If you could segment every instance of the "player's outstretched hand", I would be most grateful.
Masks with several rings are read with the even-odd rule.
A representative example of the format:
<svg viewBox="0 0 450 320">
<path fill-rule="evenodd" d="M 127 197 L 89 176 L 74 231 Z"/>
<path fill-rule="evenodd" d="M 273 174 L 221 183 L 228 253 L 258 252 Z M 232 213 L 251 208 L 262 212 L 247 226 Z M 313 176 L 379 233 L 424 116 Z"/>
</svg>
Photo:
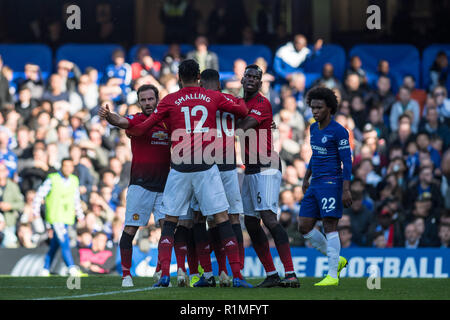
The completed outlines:
<svg viewBox="0 0 450 320">
<path fill-rule="evenodd" d="M 109 105 L 107 104 L 104 105 L 106 106 L 102 106 L 102 105 L 99 107 L 98 114 L 101 119 L 106 119 L 107 117 L 110 112 Z"/>
<path fill-rule="evenodd" d="M 350 190 L 344 190 L 343 193 L 342 199 L 344 207 L 347 208 L 349 208 L 352 204 L 352 198 Z"/>
</svg>

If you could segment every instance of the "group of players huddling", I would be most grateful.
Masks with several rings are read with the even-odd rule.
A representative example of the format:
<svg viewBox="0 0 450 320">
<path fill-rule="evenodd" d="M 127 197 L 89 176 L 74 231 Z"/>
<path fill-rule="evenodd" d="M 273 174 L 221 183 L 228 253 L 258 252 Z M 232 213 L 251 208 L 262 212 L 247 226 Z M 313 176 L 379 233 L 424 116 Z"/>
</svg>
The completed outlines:
<svg viewBox="0 0 450 320">
<path fill-rule="evenodd" d="M 99 116 L 115 126 L 124 129 L 130 138 L 133 157 L 130 182 L 127 194 L 125 225 L 120 242 L 123 287 L 134 286 L 131 275 L 132 241 L 139 227 L 147 225 L 152 211 L 155 220 L 161 227 L 161 237 L 158 244 L 157 287 L 168 287 L 170 283 L 170 266 L 173 247 L 177 262 L 177 286 L 216 287 L 216 281 L 212 271 L 210 255 L 213 249 L 219 266 L 219 286 L 253 288 L 242 276 L 245 255 L 239 215 L 244 214 L 244 221 L 254 249 L 266 271 L 266 279 L 256 287 L 299 287 L 300 283 L 294 271 L 287 233 L 277 221 L 278 200 L 281 183 L 281 162 L 273 147 L 271 136 L 273 125 L 271 103 L 259 92 L 262 82 L 262 70 L 256 65 L 248 65 L 241 81 L 245 97 L 239 98 L 220 92 L 219 73 L 209 68 L 200 74 L 198 62 L 186 60 L 180 64 L 178 74 L 182 89 L 160 100 L 157 88 L 151 85 L 143 85 L 138 90 L 138 102 L 143 112 L 125 117 L 112 113 L 107 106 L 99 108 Z M 303 185 L 305 195 L 301 205 L 299 231 L 321 252 L 328 257 L 329 267 L 328 275 L 315 285 L 323 286 L 338 285 L 340 272 L 348 263 L 340 254 L 340 242 L 336 225 L 342 214 L 342 207 L 351 205 L 349 183 L 351 172 L 351 153 L 346 129 L 331 119 L 337 108 L 337 98 L 331 90 L 317 87 L 308 91 L 307 100 L 316 121 L 310 128 L 312 154 Z M 285 277 L 281 279 L 274 265 L 266 235 L 261 225 L 261 219 L 271 234 L 284 267 Z M 245 175 L 240 191 L 236 166 L 235 139 L 237 135 L 242 146 Z M 322 219 L 325 236 L 314 227 L 317 219 Z M 232 281 L 228 275 L 226 258 L 232 271 Z M 189 268 L 189 278 L 185 266 L 186 257 Z"/>
</svg>

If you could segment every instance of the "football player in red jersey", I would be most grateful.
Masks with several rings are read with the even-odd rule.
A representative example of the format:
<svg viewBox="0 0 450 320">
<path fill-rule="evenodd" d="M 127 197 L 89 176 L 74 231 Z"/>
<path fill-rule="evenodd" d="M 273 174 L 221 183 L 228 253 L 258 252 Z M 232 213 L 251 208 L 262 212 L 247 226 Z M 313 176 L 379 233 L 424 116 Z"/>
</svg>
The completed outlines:
<svg viewBox="0 0 450 320">
<path fill-rule="evenodd" d="M 143 136 L 130 136 L 133 156 L 132 160 L 130 181 L 127 194 L 125 226 L 120 241 L 121 262 L 123 273 L 122 286 L 127 287 L 133 286 L 130 270 L 132 262 L 132 241 L 139 227 L 147 225 L 152 211 L 156 222 L 162 225 L 164 216 L 160 211 L 162 195 L 170 167 L 170 143 L 168 126 L 164 121 L 155 126 Z M 110 124 L 126 130 L 132 125 L 142 123 L 154 112 L 159 99 L 158 89 L 152 85 L 143 85 L 137 90 L 138 102 L 142 112 L 134 115 L 123 117 L 110 111 L 108 106 L 101 106 L 98 113 L 100 117 L 106 119 Z M 186 248 L 187 229 L 181 224 L 177 229 L 176 236 L 182 247 Z M 182 272 L 186 272 L 183 261 L 181 273 L 179 269 L 179 278 L 183 280 Z M 179 282 L 179 286 L 187 285 L 186 276 L 183 284 Z M 184 245 L 180 242 L 184 241 Z"/>
<path fill-rule="evenodd" d="M 171 281 L 169 272 L 171 253 L 174 241 L 174 233 L 179 217 L 187 213 L 192 195 L 198 200 L 200 209 L 203 215 L 212 215 L 217 225 L 221 239 L 233 273 L 233 286 L 238 287 L 249 286 L 242 278 L 240 271 L 240 261 L 237 240 L 228 217 L 227 211 L 229 207 L 219 172 L 214 157 L 207 156 L 208 146 L 214 142 L 213 136 L 217 136 L 216 112 L 219 110 L 231 113 L 238 117 L 245 117 L 248 112 L 244 102 L 234 103 L 218 92 L 201 88 L 198 82 L 200 75 L 198 63 L 191 59 L 187 59 L 180 64 L 178 73 L 183 88 L 176 92 L 168 95 L 162 99 L 154 113 L 144 122 L 129 129 L 129 133 L 133 135 L 141 135 L 156 124 L 167 119 L 171 132 L 171 137 L 173 148 L 171 159 L 171 168 L 163 195 L 163 203 L 161 211 L 166 214 L 161 236 L 158 246 L 162 275 L 155 287 L 167 287 Z"/>
<path fill-rule="evenodd" d="M 222 149 L 222 154 L 218 156 L 216 163 L 218 167 L 228 202 L 230 207 L 228 211 L 229 216 L 232 227 L 238 242 L 241 267 L 243 271 L 245 254 L 244 250 L 242 230 L 239 218 L 239 214 L 243 213 L 243 209 L 236 166 L 235 143 L 235 118 L 233 114 L 219 110 L 216 112 L 217 131 L 218 134 L 216 138 L 217 150 Z M 195 245 L 198 250 L 211 246 L 215 253 L 219 269 L 219 282 L 221 287 L 226 287 L 231 285 L 226 266 L 226 257 L 220 241 L 219 231 L 212 217 L 208 217 L 208 232 L 206 229 L 206 217 L 201 215 L 197 199 L 194 197 L 191 202 L 191 207 L 194 214 L 194 229 Z M 219 73 L 213 69 L 205 69 L 200 76 L 200 86 L 203 88 L 216 91 L 221 92 L 220 80 Z M 213 275 L 205 271 L 204 276 L 199 283 L 194 284 L 194 286 L 208 286 L 208 281 Z M 206 259 L 209 255 L 201 263 L 202 267 L 206 270 L 210 269 L 211 260 Z M 236 102 L 239 101 L 233 95 L 222 93 L 226 98 Z"/>
<path fill-rule="evenodd" d="M 258 287 L 274 287 L 278 286 L 289 287 L 299 287 L 300 284 L 294 272 L 288 237 L 286 232 L 277 220 L 278 201 L 281 182 L 281 161 L 273 147 L 271 129 L 273 119 L 271 103 L 259 92 L 262 82 L 262 70 L 256 65 L 248 65 L 241 81 L 244 91 L 244 96 L 249 112 L 246 118 L 238 122 L 238 128 L 244 131 L 243 135 L 239 141 L 245 145 L 240 149 L 245 151 L 244 159 L 245 169 L 245 174 L 242 187 L 242 196 L 246 228 L 249 234 L 254 248 L 265 269 L 267 277 Z M 278 252 L 285 269 L 285 278 L 281 280 L 275 268 L 269 248 L 268 240 L 260 223 L 261 219 L 272 235 Z M 252 140 L 249 144 L 247 137 L 252 130 L 256 139 L 256 144 Z M 243 133 L 238 131 L 238 135 Z"/>
</svg>

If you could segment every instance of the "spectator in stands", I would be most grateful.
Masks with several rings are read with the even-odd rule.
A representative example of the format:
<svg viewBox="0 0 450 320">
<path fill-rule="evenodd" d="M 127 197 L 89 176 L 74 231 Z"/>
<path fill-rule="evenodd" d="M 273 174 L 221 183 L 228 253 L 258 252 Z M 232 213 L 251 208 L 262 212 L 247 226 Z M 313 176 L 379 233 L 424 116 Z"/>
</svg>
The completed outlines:
<svg viewBox="0 0 450 320">
<path fill-rule="evenodd" d="M 344 90 L 342 84 L 339 79 L 334 76 L 334 66 L 330 63 L 325 63 L 322 69 L 322 73 L 321 77 L 314 81 L 313 85 L 311 86 L 323 86 L 327 88 L 332 89 L 336 88 L 337 89 L 341 92 Z"/>
<path fill-rule="evenodd" d="M 289 164 L 286 168 L 284 174 L 283 172 L 282 187 L 284 189 L 288 189 L 300 184 L 301 180 L 300 182 L 296 168 Z"/>
<path fill-rule="evenodd" d="M 413 136 L 411 125 L 412 120 L 408 113 L 405 113 L 398 118 L 398 130 L 395 132 L 391 132 L 390 139 L 390 144 L 397 144 L 403 146 L 401 147 L 406 147 L 406 146 L 409 141 Z"/>
<path fill-rule="evenodd" d="M 80 262 L 81 270 L 89 274 L 106 274 L 110 273 L 114 271 L 115 265 L 114 255 L 111 250 L 106 249 L 106 246 L 108 238 L 105 232 L 96 232 L 93 237 L 91 248 L 80 248 L 79 250 Z"/>
<path fill-rule="evenodd" d="M 108 169 L 104 170 L 101 176 L 101 181 L 98 187 L 98 189 L 100 189 L 104 187 L 108 187 L 112 190 L 109 191 L 111 192 L 109 201 L 110 207 L 114 210 L 120 202 L 120 192 L 121 194 L 123 188 L 119 185 L 120 177 L 120 175 L 116 175 L 111 169 Z M 105 197 L 104 198 L 106 201 Z"/>
<path fill-rule="evenodd" d="M 81 72 L 78 66 L 74 63 L 70 61 L 66 60 L 60 60 L 57 65 L 57 73 L 60 77 L 60 83 L 57 84 L 60 86 L 60 92 L 72 92 L 76 91 L 77 86 L 79 79 L 81 75 Z M 73 77 L 69 77 L 70 72 L 72 72 Z"/>
<path fill-rule="evenodd" d="M 350 208 L 345 208 L 343 212 L 350 217 L 351 221 L 351 232 L 353 237 L 352 239 L 357 245 L 362 246 L 367 246 L 367 235 L 368 229 L 372 221 L 372 214 L 370 210 L 363 204 L 364 196 L 363 192 L 357 191 L 359 192 L 352 192 L 352 198 L 353 202 Z"/>
<path fill-rule="evenodd" d="M 447 80 L 450 69 L 447 56 L 445 51 L 439 51 L 437 54 L 435 59 L 431 67 L 429 72 L 430 80 L 429 91 L 433 91 L 435 87 L 439 85 L 444 86 L 446 85 Z"/>
<path fill-rule="evenodd" d="M 77 231 L 77 247 L 81 249 L 82 248 L 91 248 L 92 244 L 92 234 L 88 228 L 84 227 L 85 228 L 79 228 Z"/>
<path fill-rule="evenodd" d="M 427 107 L 425 118 L 422 118 L 419 124 L 419 132 L 425 132 L 431 136 L 436 135 L 440 136 L 443 140 L 443 148 L 446 149 L 450 146 L 450 128 L 445 124 L 443 122 L 439 116 L 438 111 L 436 107 Z"/>
<path fill-rule="evenodd" d="M 31 132 L 27 126 L 20 126 L 17 130 L 16 137 L 17 135 L 17 145 L 15 149 L 13 149 L 13 151 L 16 155 L 18 158 L 18 163 L 17 170 L 20 172 L 22 168 L 21 161 L 24 160 L 32 158 L 32 153 L 33 147 L 30 140 L 31 136 Z"/>
<path fill-rule="evenodd" d="M 3 63 L 2 57 L 0 54 L 0 109 L 4 109 L 5 108 L 13 102 L 13 98 L 10 93 L 9 88 L 9 83 L 8 79 L 4 76 L 3 69 L 4 68 Z"/>
<path fill-rule="evenodd" d="M 138 48 L 136 56 L 136 62 L 132 63 L 131 67 L 132 71 L 132 80 L 134 81 L 139 78 L 148 75 L 150 75 L 157 79 L 159 79 L 161 68 L 161 63 L 155 60 L 151 56 L 149 49 L 145 45 Z"/>
<path fill-rule="evenodd" d="M 403 77 L 403 86 L 404 86 L 410 89 L 411 93 L 411 98 L 415 100 L 419 103 L 420 109 L 420 114 L 423 114 L 423 111 L 425 103 L 427 98 L 427 94 L 425 90 L 417 88 L 416 87 L 416 81 L 413 75 L 409 74 L 408 74 Z"/>
<path fill-rule="evenodd" d="M 382 112 L 386 115 L 385 122 L 388 122 L 387 117 L 390 113 L 392 105 L 397 101 L 394 95 L 391 90 L 391 79 L 383 75 L 380 75 L 376 83 L 376 90 L 372 90 L 366 95 L 364 99 L 366 104 L 369 108 L 380 106 L 382 107 Z"/>
<path fill-rule="evenodd" d="M 441 223 L 439 226 L 438 237 L 439 235 L 440 244 L 440 248 L 449 248 L 450 246 L 450 225 L 448 224 Z"/>
<path fill-rule="evenodd" d="M 292 94 L 296 101 L 297 109 L 308 122 L 312 117 L 312 113 L 310 109 L 305 103 L 305 91 L 306 79 L 304 73 L 293 73 L 290 78 L 289 82 L 289 86 L 292 90 Z"/>
<path fill-rule="evenodd" d="M 9 145 L 10 139 L 10 135 L 6 127 L 1 126 L 0 129 L 0 162 L 5 164 L 9 171 L 9 179 L 13 179 L 15 174 L 17 170 L 17 165 L 18 159 L 16 155 L 13 151 L 10 150 Z"/>
<path fill-rule="evenodd" d="M 121 80 L 120 86 L 122 90 L 123 94 L 127 94 L 131 83 L 132 75 L 131 66 L 125 62 L 125 52 L 121 48 L 115 49 L 112 54 L 112 58 L 113 64 L 108 65 L 105 72 L 107 79 L 116 78 Z"/>
<path fill-rule="evenodd" d="M 442 178 L 440 191 L 444 201 L 443 207 L 446 209 L 450 209 L 450 149 L 446 149 L 448 150 L 443 154 L 441 163 L 442 173 Z"/>
<path fill-rule="evenodd" d="M 91 80 L 87 74 L 80 75 L 77 91 L 73 97 L 72 94 L 69 98 L 72 105 L 75 105 L 71 109 L 71 115 L 80 110 L 83 109 L 91 110 L 93 108 L 97 105 L 99 96 L 98 91 L 98 85 L 91 83 Z"/>
<path fill-rule="evenodd" d="M 369 109 L 368 116 L 368 120 L 369 122 L 373 127 L 377 134 L 377 136 L 380 142 L 383 141 L 383 143 L 387 141 L 388 141 L 389 135 L 389 131 L 383 121 L 383 109 L 381 105 L 378 105 L 373 107 Z"/>
<path fill-rule="evenodd" d="M 287 123 L 292 130 L 292 134 L 291 138 L 298 142 L 302 141 L 304 138 L 305 124 L 305 120 L 301 113 L 298 111 L 296 102 L 295 97 L 291 96 L 284 99 L 283 103 L 283 107 L 280 112 L 273 117 L 273 121 L 278 125 L 282 123 Z"/>
<path fill-rule="evenodd" d="M 104 168 L 107 166 L 108 158 L 108 150 L 103 147 L 102 136 L 99 130 L 89 130 L 89 140 L 83 140 L 79 143 L 81 148 L 87 149 L 87 153 L 88 157 L 92 159 L 96 168 Z"/>
<path fill-rule="evenodd" d="M 443 118 L 444 121 L 447 126 L 450 126 L 450 99 L 446 98 L 448 97 L 447 90 L 444 86 L 436 86 L 433 90 L 432 94 L 435 100 L 436 106 L 438 110 L 439 116 L 439 117 Z"/>
<path fill-rule="evenodd" d="M 403 231 L 400 224 L 394 218 L 387 205 L 380 205 L 380 207 L 377 211 L 376 216 L 376 221 L 372 223 L 369 229 L 369 243 L 374 243 L 372 242 L 377 241 L 378 233 L 381 232 L 386 242 L 385 247 L 389 248 L 401 246 L 403 243 Z"/>
<path fill-rule="evenodd" d="M 353 236 L 351 227 L 345 226 L 342 226 L 338 227 L 339 236 L 341 244 L 341 248 L 355 248 L 359 247 L 351 240 L 353 240 Z"/>
<path fill-rule="evenodd" d="M 278 49 L 275 54 L 273 67 L 277 77 L 289 81 L 292 73 L 301 72 L 303 73 L 304 63 L 318 54 L 322 46 L 323 42 L 322 38 L 317 40 L 312 51 L 307 46 L 307 40 L 305 36 L 301 34 L 294 35 L 293 41 L 287 43 Z"/>
<path fill-rule="evenodd" d="M 364 89 L 365 90 L 367 90 L 369 85 L 366 71 L 362 68 L 362 64 L 361 60 L 359 56 L 352 56 L 349 63 L 350 65 L 348 69 L 346 70 L 345 77 L 346 78 L 351 74 L 357 74 L 359 79 L 360 87 Z"/>
<path fill-rule="evenodd" d="M 214 8 L 211 11 L 209 15 L 207 20 L 208 32 L 208 37 L 212 42 L 217 43 L 226 43 L 228 30 L 227 29 L 227 21 L 229 18 L 229 14 L 227 11 L 227 2 L 220 0 L 216 0 Z"/>
<path fill-rule="evenodd" d="M 345 82 L 343 96 L 344 99 L 349 101 L 355 96 L 365 97 L 367 90 L 362 86 L 359 75 L 356 73 L 348 73 L 348 74 L 345 78 Z"/>
<path fill-rule="evenodd" d="M 272 84 L 275 79 L 273 75 L 266 73 L 264 73 L 262 77 L 262 83 L 260 91 L 270 102 L 272 107 L 272 112 L 274 116 L 281 108 L 281 101 L 279 93 L 273 88 Z"/>
<path fill-rule="evenodd" d="M 176 75 L 177 75 L 178 71 L 178 67 L 184 58 L 184 56 L 181 52 L 181 50 L 180 45 L 176 43 L 172 43 L 169 47 L 167 52 L 163 58 L 162 63 L 161 76 L 169 74 Z"/>
<path fill-rule="evenodd" d="M 15 110 L 19 113 L 21 117 L 21 121 L 26 124 L 29 120 L 31 116 L 32 112 L 33 109 L 37 107 L 37 101 L 32 99 L 31 92 L 29 88 L 24 86 L 20 89 L 19 90 L 19 98 L 17 102 L 15 104 Z"/>
<path fill-rule="evenodd" d="M 44 84 L 43 77 L 41 73 L 39 65 L 27 63 L 24 68 L 25 79 L 18 79 L 18 85 L 19 91 L 24 88 L 28 88 L 30 90 L 31 98 L 36 101 L 40 100 L 44 92 Z"/>
<path fill-rule="evenodd" d="M 355 95 L 351 98 L 350 102 L 351 110 L 351 116 L 354 121 L 357 128 L 361 131 L 363 130 L 364 125 L 367 121 L 367 115 L 368 111 L 364 103 L 363 97 L 359 95 Z"/>
<path fill-rule="evenodd" d="M 74 173 L 79 179 L 79 185 L 81 199 L 86 203 L 88 202 L 89 195 L 93 188 L 94 180 L 87 167 L 80 163 L 81 155 L 82 151 L 78 144 L 72 144 L 69 149 L 69 153 L 70 157 L 73 161 L 74 165 Z"/>
<path fill-rule="evenodd" d="M 372 87 L 376 87 L 376 83 L 378 79 L 380 76 L 384 76 L 390 79 L 391 87 L 393 92 L 397 92 L 398 87 L 396 79 L 392 73 L 390 71 L 390 66 L 388 61 L 383 59 L 380 59 L 378 63 L 376 75 L 377 76 L 374 80 L 373 78 L 373 82 L 371 85 Z"/>
<path fill-rule="evenodd" d="M 429 135 L 425 132 L 420 132 L 416 137 L 416 142 L 418 150 L 418 152 L 416 152 L 417 161 L 420 167 L 420 165 L 421 165 L 419 157 L 419 153 L 420 151 L 427 152 L 429 153 L 431 161 L 432 161 L 435 168 L 439 168 L 441 165 L 441 157 L 438 151 L 432 147 L 430 143 L 430 139 Z"/>
<path fill-rule="evenodd" d="M 4 247 L 3 246 L 3 241 L 5 237 L 4 231 L 5 229 L 5 219 L 2 213 L 0 213 L 0 248 Z"/>
<path fill-rule="evenodd" d="M 195 40 L 195 49 L 187 53 L 186 59 L 193 59 L 199 64 L 200 68 L 200 72 L 206 69 L 213 69 L 219 71 L 219 60 L 217 54 L 213 52 L 208 50 L 208 39 L 204 36 L 198 36 Z"/>
<path fill-rule="evenodd" d="M 129 182 L 129 174 L 131 173 L 124 172 L 122 163 L 121 162 L 117 157 L 110 157 L 109 159 L 109 163 L 108 168 L 115 173 L 115 184 L 119 185 L 122 189 L 126 188 Z"/>
<path fill-rule="evenodd" d="M 6 225 L 4 231 L 5 236 L 4 243 L 5 247 L 14 246 L 15 242 L 16 224 L 19 217 L 19 212 L 23 211 L 24 205 L 24 198 L 22 194 L 18 185 L 14 181 L 9 178 L 9 171 L 6 165 L 0 161 L 0 213 L 4 216 Z"/>
<path fill-rule="evenodd" d="M 391 111 L 389 121 L 390 119 L 390 128 L 393 132 L 398 130 L 398 120 L 399 116 L 403 114 L 406 111 L 411 111 L 413 114 L 412 126 L 411 127 L 413 133 L 417 133 L 420 117 L 420 108 L 417 102 L 411 98 L 411 92 L 409 88 L 402 86 L 399 90 L 399 101 L 393 104 Z"/>
<path fill-rule="evenodd" d="M 231 94 L 235 96 L 243 96 L 243 90 L 241 82 L 241 80 L 243 77 L 247 64 L 244 60 L 239 58 L 234 61 L 233 66 L 233 73 L 234 73 L 232 77 L 224 81 L 224 92 L 230 93 Z"/>
<path fill-rule="evenodd" d="M 32 249 L 30 248 L 35 248 L 37 244 L 32 242 L 32 237 L 33 233 L 32 228 L 30 223 L 20 223 L 17 230 L 18 245 L 23 248 L 27 248 Z"/>
<path fill-rule="evenodd" d="M 413 202 L 413 207 L 408 213 L 406 219 L 408 222 L 415 221 L 415 219 L 420 218 L 424 220 L 424 230 L 422 236 L 424 245 L 429 246 L 434 246 L 439 243 L 438 234 L 439 212 L 438 208 L 433 206 L 433 202 L 432 197 L 428 194 L 424 194 Z"/>
<path fill-rule="evenodd" d="M 69 100 L 69 94 L 67 91 L 63 91 L 63 78 L 58 74 L 52 74 L 50 77 L 49 83 L 49 87 L 44 93 L 42 97 L 43 100 L 47 100 L 53 103 L 53 102 L 61 100 L 63 100 L 68 102 Z"/>
<path fill-rule="evenodd" d="M 422 197 L 429 197 L 432 201 L 434 208 L 441 208 L 443 204 L 443 200 L 439 189 L 439 185 L 434 181 L 433 172 L 433 168 L 430 166 L 421 166 L 419 172 L 419 177 L 417 181 L 412 182 L 407 191 L 405 196 L 405 200 L 404 204 L 405 208 L 410 209 L 416 200 Z"/>
<path fill-rule="evenodd" d="M 404 230 L 404 239 L 405 237 L 404 247 L 408 249 L 415 249 L 419 247 L 423 247 L 424 245 L 420 236 L 414 223 L 410 223 L 408 224 L 407 224 Z"/>
</svg>

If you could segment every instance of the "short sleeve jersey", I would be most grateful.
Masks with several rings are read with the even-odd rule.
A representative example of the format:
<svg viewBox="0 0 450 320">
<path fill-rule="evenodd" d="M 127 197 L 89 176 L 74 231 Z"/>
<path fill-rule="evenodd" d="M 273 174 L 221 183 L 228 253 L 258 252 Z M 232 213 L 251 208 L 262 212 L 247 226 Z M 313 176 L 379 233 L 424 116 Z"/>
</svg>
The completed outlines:
<svg viewBox="0 0 450 320">
<path fill-rule="evenodd" d="M 172 149 L 171 165 L 173 169 L 182 172 L 193 172 L 206 170 L 213 166 L 215 162 L 215 154 L 211 151 L 215 149 L 207 146 L 214 142 L 217 134 L 217 110 L 231 113 L 241 117 L 245 116 L 248 112 L 245 108 L 237 106 L 236 103 L 227 98 L 220 92 L 209 90 L 199 87 L 185 87 L 174 93 L 168 95 L 161 100 L 152 116 L 154 121 L 158 122 L 164 120 L 168 123 L 171 131 Z"/>
<path fill-rule="evenodd" d="M 130 185 L 138 185 L 143 187 L 150 191 L 157 192 L 163 192 L 170 168 L 170 142 L 169 129 L 166 123 L 160 122 L 149 130 L 147 133 L 141 136 L 130 136 L 131 141 L 132 157 L 130 180 Z M 144 121 L 149 117 L 142 113 L 127 116 L 130 128 Z"/>
<path fill-rule="evenodd" d="M 333 183 L 344 180 L 350 180 L 351 176 L 351 151 L 349 143 L 349 136 L 347 130 L 333 119 L 328 126 L 320 131 L 317 121 L 310 126 L 310 142 L 312 150 L 312 156 L 308 167 L 312 172 L 312 177 L 311 184 L 322 183 Z M 342 169 L 342 164 L 344 164 L 344 172 Z"/>
</svg>

